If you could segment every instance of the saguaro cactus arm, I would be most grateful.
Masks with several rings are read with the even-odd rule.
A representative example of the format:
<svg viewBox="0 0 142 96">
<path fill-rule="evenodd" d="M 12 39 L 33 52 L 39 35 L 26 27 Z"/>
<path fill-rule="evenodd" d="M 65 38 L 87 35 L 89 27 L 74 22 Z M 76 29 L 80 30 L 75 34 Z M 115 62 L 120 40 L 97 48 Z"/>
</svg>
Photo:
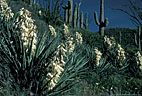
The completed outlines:
<svg viewBox="0 0 142 96">
<path fill-rule="evenodd" d="M 62 7 L 64 10 L 64 20 L 67 24 L 68 18 L 68 5 L 66 5 Z"/>
<path fill-rule="evenodd" d="M 108 26 L 109 22 L 107 17 L 104 22 L 104 27 Z"/>
<path fill-rule="evenodd" d="M 63 9 L 68 9 L 68 5 L 64 5 L 66 6 L 62 6 Z"/>
<path fill-rule="evenodd" d="M 97 12 L 95 10 L 94 14 L 94 18 L 97 25 L 100 26 L 100 24 L 98 20 Z"/>
</svg>

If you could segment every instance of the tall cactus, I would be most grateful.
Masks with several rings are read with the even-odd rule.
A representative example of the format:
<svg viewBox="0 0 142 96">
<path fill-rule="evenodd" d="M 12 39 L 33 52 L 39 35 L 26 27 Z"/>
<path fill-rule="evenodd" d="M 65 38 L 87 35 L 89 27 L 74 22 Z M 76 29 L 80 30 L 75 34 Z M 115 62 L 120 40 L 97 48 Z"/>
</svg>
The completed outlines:
<svg viewBox="0 0 142 96">
<path fill-rule="evenodd" d="M 69 0 L 68 3 L 68 8 L 69 6 L 68 13 L 68 23 L 71 24 L 72 22 L 72 11 L 73 7 L 72 9 L 73 5 L 73 0 Z"/>
<path fill-rule="evenodd" d="M 142 33 L 141 32 L 141 25 L 139 25 L 138 28 L 138 34 L 135 33 L 134 35 L 135 37 L 135 44 L 138 46 L 139 50 L 142 50 L 141 47 L 142 40 L 141 42 L 142 35 L 141 37 Z"/>
<path fill-rule="evenodd" d="M 78 27 L 79 23 L 79 19 L 80 15 L 79 17 L 79 12 L 82 0 L 80 0 L 79 4 L 77 8 L 77 24 L 76 24 Z"/>
<path fill-rule="evenodd" d="M 88 13 L 86 13 L 85 16 L 85 29 L 88 29 Z"/>
<path fill-rule="evenodd" d="M 83 12 L 81 12 L 80 19 L 80 28 L 83 28 Z"/>
<path fill-rule="evenodd" d="M 73 27 L 76 28 L 77 24 L 77 7 L 78 7 L 76 2 L 74 9 L 73 16 Z"/>
<path fill-rule="evenodd" d="M 67 24 L 68 20 L 68 5 L 66 5 L 62 7 L 64 10 L 64 20 Z"/>
<path fill-rule="evenodd" d="M 95 10 L 94 17 L 96 23 L 99 27 L 99 32 L 101 36 L 104 36 L 104 26 L 105 28 L 108 24 L 108 20 L 107 17 L 104 21 L 104 0 L 101 0 L 100 9 L 100 18 L 98 22 L 98 18 L 97 13 Z"/>
</svg>

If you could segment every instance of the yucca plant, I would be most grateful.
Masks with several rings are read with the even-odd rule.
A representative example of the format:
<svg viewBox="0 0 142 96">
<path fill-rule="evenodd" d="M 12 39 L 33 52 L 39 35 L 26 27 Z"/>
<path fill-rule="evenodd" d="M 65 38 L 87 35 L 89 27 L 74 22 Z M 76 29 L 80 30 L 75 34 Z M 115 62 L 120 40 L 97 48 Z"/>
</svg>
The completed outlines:
<svg viewBox="0 0 142 96">
<path fill-rule="evenodd" d="M 26 47 L 25 48 L 24 39 L 20 39 L 22 38 L 20 31 L 21 30 L 17 31 L 16 22 L 17 18 L 19 18 L 19 15 L 15 15 L 14 17 L 7 22 L 0 20 L 0 39 L 1 37 L 0 46 L 0 51 L 1 49 L 0 57 L 2 60 L 0 63 L 1 66 L 6 65 L 7 69 L 9 70 L 8 72 L 10 80 L 9 83 L 11 87 L 10 91 L 12 92 L 8 93 L 14 95 L 20 94 L 29 95 L 27 94 L 34 95 L 41 95 L 58 96 L 62 93 L 63 93 L 71 89 L 76 83 L 76 77 L 82 76 L 84 74 L 85 70 L 84 66 L 87 62 L 88 61 L 86 57 L 87 56 L 82 56 L 82 52 L 80 50 L 78 54 L 78 51 L 77 46 L 75 49 L 66 59 L 65 65 L 63 67 L 63 71 L 59 76 L 55 86 L 51 89 L 49 89 L 50 85 L 50 83 L 54 77 L 54 76 L 49 79 L 48 79 L 46 83 L 44 82 L 46 79 L 49 72 L 50 66 L 50 64 L 53 60 L 56 55 L 56 52 L 61 41 L 62 37 L 62 36 L 58 34 L 59 35 L 55 37 L 51 35 L 49 31 L 41 35 L 39 32 L 37 38 L 36 37 L 37 42 L 35 45 L 36 47 L 33 53 L 33 45 L 34 37 L 32 37 L 32 41 L 31 39 Z M 0 81 L 6 78 L 1 77 L 0 76 Z M 5 90 L 3 86 L 1 90 Z M 9 81 L 5 80 L 5 83 Z M 2 72 L 5 73 L 5 71 Z M 16 92 L 18 91 L 19 93 Z"/>
<path fill-rule="evenodd" d="M 94 61 L 94 66 L 93 66 L 96 71 L 103 73 L 103 72 L 107 72 L 107 74 L 112 74 L 112 72 L 126 71 L 122 69 L 126 69 L 124 68 L 128 67 L 129 64 L 127 64 L 128 59 L 127 61 L 126 56 L 128 55 L 125 55 L 125 51 L 124 50 L 121 46 L 120 44 L 116 43 L 115 39 L 113 37 L 109 38 L 105 36 L 104 39 L 104 46 L 101 50 L 100 52 L 100 49 L 96 48 L 93 51 L 93 48 L 91 53 L 92 55 L 93 53 L 92 58 Z"/>
<path fill-rule="evenodd" d="M 88 50 L 90 54 L 91 58 L 90 56 L 91 59 L 89 63 L 90 63 L 93 70 L 89 73 L 91 73 L 90 76 L 92 76 L 87 78 L 90 78 L 89 81 L 88 80 L 89 84 L 92 81 L 92 86 L 94 86 L 95 88 L 95 86 L 99 88 L 98 91 L 99 92 L 106 92 L 108 94 L 110 92 L 111 86 L 110 86 L 112 81 L 109 81 L 109 78 L 113 75 L 115 74 L 126 75 L 126 73 L 128 69 L 129 64 L 128 61 L 129 61 L 126 54 L 124 54 L 125 52 L 123 48 L 122 49 L 121 45 L 117 44 L 113 37 L 112 38 L 104 37 L 104 47 L 101 49 L 97 48 L 93 48 L 89 50 Z M 90 80 L 91 79 L 92 79 L 91 81 Z"/>
</svg>

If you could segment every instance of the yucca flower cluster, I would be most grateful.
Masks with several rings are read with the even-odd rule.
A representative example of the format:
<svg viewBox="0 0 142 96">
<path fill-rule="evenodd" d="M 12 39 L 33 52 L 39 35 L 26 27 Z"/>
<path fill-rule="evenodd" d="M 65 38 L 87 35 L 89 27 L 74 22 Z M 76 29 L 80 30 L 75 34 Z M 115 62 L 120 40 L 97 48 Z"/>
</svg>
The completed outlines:
<svg viewBox="0 0 142 96">
<path fill-rule="evenodd" d="M 56 32 L 53 26 L 49 25 L 49 29 L 51 33 L 51 35 L 55 36 L 56 38 Z"/>
<path fill-rule="evenodd" d="M 115 47 L 116 43 L 114 37 L 107 38 L 109 37 L 105 36 L 104 39 L 104 43 L 107 48 L 107 50 L 108 50 Z"/>
<path fill-rule="evenodd" d="M 8 5 L 5 0 L 0 0 L 0 7 L 1 11 L 0 9 L 0 14 L 2 21 L 5 17 L 6 22 L 7 21 L 13 17 L 14 16 L 14 12 L 13 14 L 12 11 L 10 7 L 8 7 Z"/>
<path fill-rule="evenodd" d="M 142 72 L 142 56 L 139 51 L 135 54 L 136 58 L 135 56 L 136 60 L 136 62 Z"/>
<path fill-rule="evenodd" d="M 62 43 L 58 46 L 58 50 L 56 51 L 56 55 L 49 65 L 47 71 L 48 69 L 49 74 L 48 72 L 47 77 L 45 81 L 44 82 L 44 83 L 50 81 L 48 85 L 48 90 L 50 90 L 54 88 L 55 87 L 58 80 L 61 74 L 64 70 L 62 67 L 65 65 L 64 57 L 66 57 L 66 52 L 68 51 L 64 48 L 64 44 Z"/>
<path fill-rule="evenodd" d="M 68 27 L 65 23 L 64 25 L 64 30 L 63 28 L 64 31 L 63 32 L 66 37 L 65 40 L 66 38 L 65 43 L 66 50 L 69 52 L 67 53 L 72 53 L 74 51 L 75 47 L 75 43 L 73 42 L 73 38 L 74 37 L 70 36 L 70 32 Z"/>
<path fill-rule="evenodd" d="M 67 25 L 65 23 L 64 26 L 64 30 L 63 28 L 64 32 L 63 31 L 64 35 L 68 35 L 70 33 Z"/>
<path fill-rule="evenodd" d="M 120 62 L 121 61 L 125 60 L 126 56 L 125 58 L 125 52 L 123 48 L 122 48 L 120 44 L 118 44 L 117 54 L 117 58 Z"/>
<path fill-rule="evenodd" d="M 96 67 L 97 66 L 98 67 L 99 66 L 102 54 L 98 49 L 99 48 L 95 48 L 94 50 L 95 54 L 94 52 L 95 56 Z"/>
<path fill-rule="evenodd" d="M 72 53 L 74 51 L 75 47 L 75 43 L 73 43 L 73 37 L 69 36 L 70 37 L 67 37 L 65 44 L 66 42 L 66 48 L 69 53 Z"/>
<path fill-rule="evenodd" d="M 76 32 L 76 40 L 77 44 L 82 44 L 83 41 L 82 34 L 78 32 Z"/>
<path fill-rule="evenodd" d="M 23 45 L 25 48 L 27 53 L 28 49 L 30 43 L 31 44 L 32 41 L 32 54 L 36 53 L 35 52 L 37 39 L 36 41 L 37 34 L 36 36 L 36 28 L 37 28 L 35 24 L 34 26 L 34 20 L 32 20 L 31 15 L 31 13 L 27 10 L 23 8 L 17 13 L 21 16 L 19 16 L 16 21 L 16 26 L 14 26 L 18 29 L 21 29 L 17 31 L 19 32 L 20 31 L 22 42 L 23 40 Z"/>
</svg>

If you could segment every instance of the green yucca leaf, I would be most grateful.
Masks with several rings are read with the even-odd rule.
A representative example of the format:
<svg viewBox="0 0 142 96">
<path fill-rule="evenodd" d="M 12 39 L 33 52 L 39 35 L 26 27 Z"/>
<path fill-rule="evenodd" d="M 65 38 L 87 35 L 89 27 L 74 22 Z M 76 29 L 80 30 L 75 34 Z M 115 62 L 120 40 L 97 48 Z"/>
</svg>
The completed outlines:
<svg viewBox="0 0 142 96">
<path fill-rule="evenodd" d="M 128 63 L 129 59 L 125 59 L 122 63 L 122 67 L 118 70 L 123 71 L 125 71 L 128 67 L 130 64 Z"/>
<path fill-rule="evenodd" d="M 22 60 L 23 58 L 22 67 L 24 71 L 27 65 L 27 61 L 26 63 L 27 60 L 26 58 L 26 54 L 23 47 L 23 56 Z M 28 63 L 29 63 L 29 62 L 28 61 Z"/>
</svg>

